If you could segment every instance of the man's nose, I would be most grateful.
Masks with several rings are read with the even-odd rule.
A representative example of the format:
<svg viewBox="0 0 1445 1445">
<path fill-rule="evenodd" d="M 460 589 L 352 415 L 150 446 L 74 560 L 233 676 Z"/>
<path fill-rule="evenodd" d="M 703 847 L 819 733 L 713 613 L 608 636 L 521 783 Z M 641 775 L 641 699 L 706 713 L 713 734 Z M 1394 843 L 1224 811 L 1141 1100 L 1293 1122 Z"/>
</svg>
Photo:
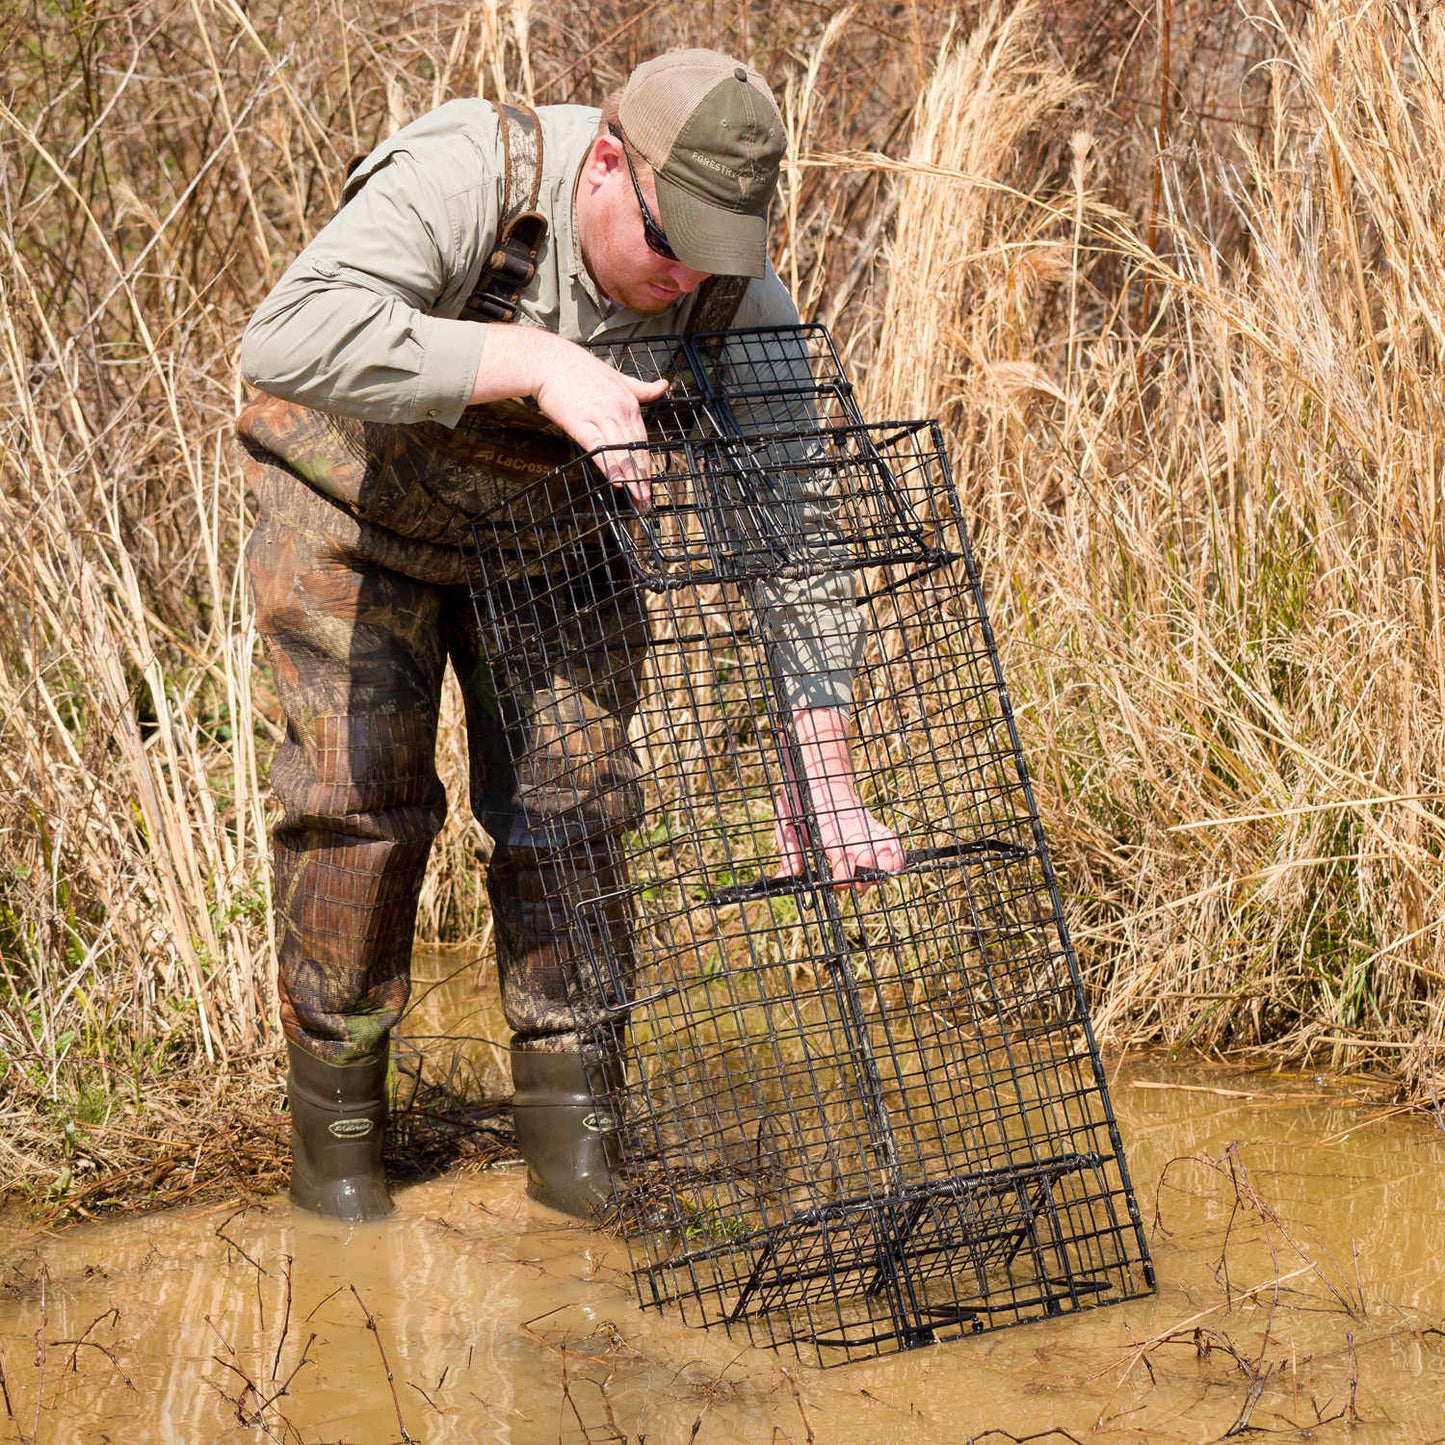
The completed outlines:
<svg viewBox="0 0 1445 1445">
<path fill-rule="evenodd" d="M 684 294 L 693 291 L 710 273 L 694 270 L 681 261 L 671 261 L 669 265 L 669 278 Z"/>
</svg>

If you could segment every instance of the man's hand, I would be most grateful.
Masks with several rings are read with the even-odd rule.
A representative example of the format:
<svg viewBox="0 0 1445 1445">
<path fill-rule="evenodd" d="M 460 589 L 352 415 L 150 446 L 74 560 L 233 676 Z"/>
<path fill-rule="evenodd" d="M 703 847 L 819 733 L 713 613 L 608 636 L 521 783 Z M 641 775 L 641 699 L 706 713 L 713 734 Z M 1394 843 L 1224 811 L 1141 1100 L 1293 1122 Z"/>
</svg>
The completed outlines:
<svg viewBox="0 0 1445 1445">
<path fill-rule="evenodd" d="M 661 396 L 669 383 L 662 379 L 646 383 L 627 376 L 574 343 L 553 334 L 530 327 L 491 325 L 469 401 L 473 405 L 506 398 L 534 396 L 541 411 L 585 451 L 611 447 L 596 460 L 610 483 L 626 488 L 639 510 L 646 511 L 651 505 L 650 458 L 640 406 Z"/>
<path fill-rule="evenodd" d="M 794 711 L 793 722 L 798 739 L 812 807 L 832 873 L 843 884 L 861 869 L 897 873 L 905 866 L 905 853 L 900 837 L 867 810 L 859 795 L 848 746 L 846 713 L 839 709 L 812 708 Z M 775 798 L 776 818 L 775 833 L 784 875 L 798 875 L 807 865 L 802 820 L 803 810 L 796 786 L 791 784 Z M 873 880 L 863 879 L 850 886 L 865 889 Z"/>
</svg>

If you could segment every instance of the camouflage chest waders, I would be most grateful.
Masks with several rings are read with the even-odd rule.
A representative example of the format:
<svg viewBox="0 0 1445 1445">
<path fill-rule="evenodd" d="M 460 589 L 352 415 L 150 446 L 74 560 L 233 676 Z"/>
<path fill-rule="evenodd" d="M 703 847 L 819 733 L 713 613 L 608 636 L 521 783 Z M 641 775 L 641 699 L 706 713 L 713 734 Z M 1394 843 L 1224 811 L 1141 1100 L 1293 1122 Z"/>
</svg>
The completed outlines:
<svg viewBox="0 0 1445 1445">
<path fill-rule="evenodd" d="M 472 809 L 496 843 L 487 876 L 504 1013 L 511 1028 L 517 1128 L 534 1196 L 583 1215 L 606 1195 L 606 1152 L 590 1097 L 607 1082 L 609 1061 L 581 1062 L 576 961 L 589 942 L 572 937 L 556 898 L 616 893 L 621 883 L 615 836 L 635 820 L 640 794 L 626 735 L 646 646 L 644 615 L 619 557 L 596 554 L 565 578 L 543 559 L 494 559 L 511 570 L 508 606 L 523 605 L 547 656 L 511 653 L 501 672 L 483 654 L 458 539 L 476 514 L 570 458 L 574 448 L 521 402 L 471 408 L 454 431 L 433 423 L 404 426 L 354 421 L 264 396 L 244 410 L 237 425 L 258 522 L 246 552 L 258 623 L 287 725 L 271 774 L 282 817 L 272 836 L 281 1019 L 290 1051 L 295 1201 L 321 1213 L 373 1218 L 390 1208 L 380 1167 L 387 1040 L 407 1001 L 417 897 L 447 801 L 433 765 L 442 681 L 450 659 L 465 701 Z M 534 117 L 502 107 L 508 166 L 504 230 L 468 312 L 477 320 L 509 321 L 530 269 L 518 263 L 518 250 L 535 252 L 546 226 L 533 212 L 541 163 Z M 606 906 L 586 911 L 610 957 L 629 955 L 626 921 Z M 698 325 L 727 326 L 742 286 L 723 282 L 698 308 Z"/>
</svg>

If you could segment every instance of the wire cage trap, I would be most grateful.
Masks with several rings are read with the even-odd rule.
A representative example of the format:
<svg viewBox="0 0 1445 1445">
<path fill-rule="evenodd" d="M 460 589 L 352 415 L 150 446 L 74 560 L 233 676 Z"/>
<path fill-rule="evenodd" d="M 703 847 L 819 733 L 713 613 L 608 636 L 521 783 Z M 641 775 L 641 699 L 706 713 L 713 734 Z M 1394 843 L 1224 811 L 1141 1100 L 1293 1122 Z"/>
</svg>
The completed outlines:
<svg viewBox="0 0 1445 1445">
<path fill-rule="evenodd" d="M 615 1224 L 627 1239 L 639 1301 L 827 1365 L 1149 1294 L 1153 1273 L 969 541 L 936 425 L 864 423 L 825 330 L 809 327 L 615 345 L 606 358 L 636 376 L 672 375 L 671 391 L 650 413 L 651 504 L 642 510 L 601 480 L 596 453 L 552 472 L 475 522 L 470 549 L 478 624 L 499 695 L 533 699 L 510 718 L 521 791 L 548 798 L 543 842 L 561 863 L 575 1011 L 613 1139 Z M 849 653 L 851 754 L 860 800 L 903 841 L 902 873 L 834 878 L 827 851 L 834 801 L 802 723 L 799 678 L 839 636 Z M 777 828 L 779 799 L 795 824 L 790 843 Z"/>
</svg>

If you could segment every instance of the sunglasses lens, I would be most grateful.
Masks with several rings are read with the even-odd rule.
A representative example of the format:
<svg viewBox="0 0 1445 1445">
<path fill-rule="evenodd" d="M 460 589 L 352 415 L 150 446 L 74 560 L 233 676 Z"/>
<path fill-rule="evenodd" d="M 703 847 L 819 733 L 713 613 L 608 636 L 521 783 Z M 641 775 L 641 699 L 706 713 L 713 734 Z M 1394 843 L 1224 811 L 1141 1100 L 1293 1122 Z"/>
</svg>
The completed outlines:
<svg viewBox="0 0 1445 1445">
<path fill-rule="evenodd" d="M 644 214 L 644 239 L 648 247 L 655 253 L 669 260 L 678 260 L 668 241 L 665 234 L 650 216 Z"/>
<path fill-rule="evenodd" d="M 646 204 L 628 149 L 626 140 L 616 127 L 609 125 L 609 132 L 620 144 L 641 214 L 645 243 L 650 250 L 666 259 L 679 260 L 669 243 L 665 233 L 652 216 Z"/>
</svg>

